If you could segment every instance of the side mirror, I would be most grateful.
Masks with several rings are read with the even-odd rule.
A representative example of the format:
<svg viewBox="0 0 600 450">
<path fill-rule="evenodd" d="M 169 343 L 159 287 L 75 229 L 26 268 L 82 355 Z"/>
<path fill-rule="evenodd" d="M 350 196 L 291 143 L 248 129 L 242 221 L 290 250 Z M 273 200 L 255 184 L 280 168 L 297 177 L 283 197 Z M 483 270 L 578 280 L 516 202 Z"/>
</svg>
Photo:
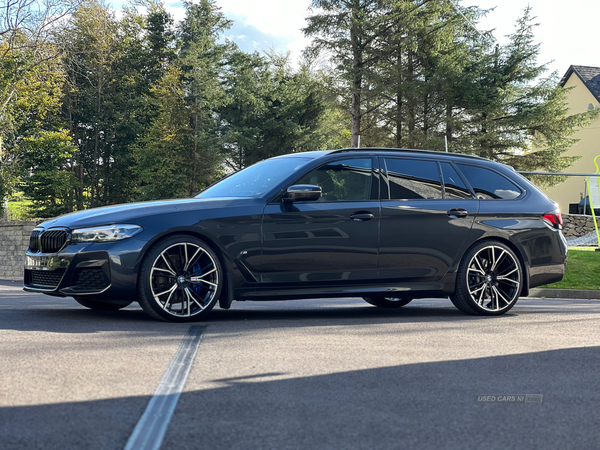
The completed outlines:
<svg viewBox="0 0 600 450">
<path fill-rule="evenodd" d="M 315 185 L 293 185 L 288 188 L 286 193 L 283 198 L 284 202 L 307 201 L 316 201 L 321 197 L 322 193 L 322 187 Z"/>
</svg>

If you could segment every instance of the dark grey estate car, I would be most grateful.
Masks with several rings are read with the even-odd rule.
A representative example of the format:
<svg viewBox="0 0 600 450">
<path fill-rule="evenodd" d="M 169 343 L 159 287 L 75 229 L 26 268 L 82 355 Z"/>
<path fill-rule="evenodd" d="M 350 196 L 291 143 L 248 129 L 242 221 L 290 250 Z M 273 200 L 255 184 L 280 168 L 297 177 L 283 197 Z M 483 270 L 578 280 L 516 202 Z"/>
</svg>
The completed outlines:
<svg viewBox="0 0 600 450">
<path fill-rule="evenodd" d="M 151 317 L 176 321 L 197 320 L 205 316 L 218 301 L 222 308 L 229 308 L 233 300 L 264 300 L 355 296 L 379 307 L 400 307 L 417 298 L 449 296 L 456 307 L 467 314 L 501 315 L 532 287 L 560 280 L 564 273 L 567 247 L 560 231 L 562 220 L 556 204 L 512 168 L 477 157 L 435 152 L 368 148 L 290 154 L 263 161 L 213 184 L 194 198 L 120 205 L 77 212 L 41 224 L 32 234 L 26 256 L 24 290 L 71 297 L 91 309 L 117 310 L 136 300 Z"/>
</svg>

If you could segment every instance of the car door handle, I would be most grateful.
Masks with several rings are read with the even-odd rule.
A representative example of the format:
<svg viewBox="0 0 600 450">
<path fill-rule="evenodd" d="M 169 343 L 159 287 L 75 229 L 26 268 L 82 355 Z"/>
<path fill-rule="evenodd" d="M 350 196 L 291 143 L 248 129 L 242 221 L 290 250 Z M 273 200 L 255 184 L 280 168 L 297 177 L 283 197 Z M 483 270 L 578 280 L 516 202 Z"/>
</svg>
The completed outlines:
<svg viewBox="0 0 600 450">
<path fill-rule="evenodd" d="M 451 217 L 466 217 L 470 214 L 467 210 L 460 208 L 454 208 L 447 211 L 447 215 Z"/>
<path fill-rule="evenodd" d="M 366 221 L 370 220 L 374 218 L 373 214 L 369 213 L 355 213 L 350 216 L 351 219 L 355 221 Z"/>
</svg>

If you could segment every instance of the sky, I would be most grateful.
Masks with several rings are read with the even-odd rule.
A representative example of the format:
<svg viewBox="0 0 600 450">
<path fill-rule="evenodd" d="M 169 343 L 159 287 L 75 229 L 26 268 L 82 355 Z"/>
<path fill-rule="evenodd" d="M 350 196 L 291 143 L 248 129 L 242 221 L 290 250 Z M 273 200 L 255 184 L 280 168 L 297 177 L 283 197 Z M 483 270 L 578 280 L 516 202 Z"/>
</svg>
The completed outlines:
<svg viewBox="0 0 600 450">
<path fill-rule="evenodd" d="M 600 38 L 597 25 L 600 14 L 600 0 L 462 0 L 459 5 L 463 7 L 476 5 L 483 9 L 495 9 L 479 22 L 478 28 L 487 30 L 494 29 L 494 34 L 500 43 L 506 43 L 505 36 L 513 31 L 515 22 L 528 4 L 532 7 L 532 12 L 539 26 L 535 30 L 536 41 L 542 45 L 539 63 L 549 63 L 549 69 L 563 75 L 570 65 L 584 65 L 600 67 Z M 245 51 L 262 51 L 273 49 L 279 52 L 290 51 L 294 60 L 298 59 L 302 51 L 310 41 L 304 37 L 301 30 L 306 24 L 305 18 L 309 13 L 310 0 L 216 0 L 217 4 L 228 18 L 234 21 L 232 28 L 226 32 L 226 36 L 232 39 Z M 183 18 L 183 10 L 181 2 L 165 0 L 167 8 L 178 19 Z M 117 9 L 124 0 L 114 0 L 109 2 Z"/>
</svg>

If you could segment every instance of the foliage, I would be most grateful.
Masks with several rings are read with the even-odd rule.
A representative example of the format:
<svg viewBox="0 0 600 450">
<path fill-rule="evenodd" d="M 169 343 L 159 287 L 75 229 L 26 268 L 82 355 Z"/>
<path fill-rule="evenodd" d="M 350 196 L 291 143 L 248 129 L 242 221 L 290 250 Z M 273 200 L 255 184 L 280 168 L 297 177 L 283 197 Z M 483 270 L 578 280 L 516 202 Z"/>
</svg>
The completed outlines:
<svg viewBox="0 0 600 450">
<path fill-rule="evenodd" d="M 222 72 L 221 64 L 230 45 L 218 43 L 222 33 L 231 26 L 231 21 L 227 20 L 214 3 L 208 0 L 202 0 L 197 4 L 185 2 L 186 16 L 178 30 L 183 85 L 186 104 L 186 110 L 190 123 L 191 141 L 185 164 L 182 168 L 186 170 L 187 193 L 190 197 L 216 180 L 220 158 L 221 137 L 218 133 L 218 110 L 228 102 L 224 88 L 221 82 Z"/>
<path fill-rule="evenodd" d="M 21 156 L 25 166 L 30 168 L 30 172 L 22 177 L 22 192 L 31 200 L 30 213 L 35 217 L 55 217 L 73 211 L 73 193 L 78 181 L 70 164 L 76 149 L 72 144 L 67 130 L 42 132 L 33 136 L 24 138 L 20 146 Z"/>
<path fill-rule="evenodd" d="M 305 33 L 315 38 L 309 52 L 332 57 L 338 77 L 338 90 L 351 116 L 352 145 L 356 146 L 360 134 L 363 146 L 389 146 L 443 150 L 446 139 L 451 151 L 474 154 L 509 164 L 517 169 L 559 171 L 569 166 L 574 160 L 562 154 L 576 142 L 570 137 L 577 128 L 586 125 L 598 112 L 568 115 L 565 99 L 566 91 L 559 86 L 556 74 L 544 77 L 546 66 L 537 64 L 540 45 L 534 43 L 534 19 L 528 6 L 519 20 L 507 46 L 499 46 L 492 35 L 474 29 L 473 24 L 487 12 L 474 7 L 459 10 L 460 5 L 441 0 L 314 0 L 312 4 L 317 13 L 310 17 Z M 559 179 L 545 179 L 548 185 Z"/>
<path fill-rule="evenodd" d="M 540 78 L 546 70 L 545 66 L 536 64 L 539 46 L 533 42 L 533 20 L 529 6 L 517 23 L 515 32 L 511 35 L 509 44 L 505 48 L 496 47 L 494 51 L 485 54 L 478 63 L 481 67 L 480 79 L 475 82 L 467 106 L 470 112 L 469 121 L 463 121 L 463 129 L 459 139 L 460 150 L 506 163 L 520 170 L 560 171 L 574 162 L 574 158 L 562 157 L 563 153 L 577 141 L 570 138 L 576 128 L 586 125 L 598 112 L 569 115 L 565 102 L 566 91 L 558 85 L 558 77 L 554 74 L 546 78 Z"/>
<path fill-rule="evenodd" d="M 8 208 L 8 220 L 23 221 L 31 220 L 36 217 L 31 213 L 31 204 L 32 204 L 30 200 L 23 200 L 19 194 L 15 192 L 7 204 Z"/>
<path fill-rule="evenodd" d="M 272 53 L 262 56 L 258 54 L 246 54 L 236 50 L 229 54 L 225 83 L 229 101 L 220 111 L 222 132 L 224 137 L 226 161 L 231 169 L 237 170 L 266 158 L 292 152 L 298 152 L 335 147 L 341 137 L 341 126 L 336 121 L 338 117 L 337 110 L 331 107 L 332 100 L 329 93 L 323 86 L 325 80 L 323 74 L 314 74 L 309 62 L 304 62 L 298 70 L 290 68 L 289 55 L 282 56 Z"/>
<path fill-rule="evenodd" d="M 139 146 L 134 149 L 134 154 L 137 164 L 136 173 L 139 185 L 140 199 L 145 200 L 181 197 L 187 193 L 186 180 L 186 167 L 189 163 L 187 158 L 191 144 L 189 117 L 186 114 L 185 101 L 181 84 L 181 70 L 171 66 L 157 85 L 151 89 L 152 101 L 158 106 L 158 113 L 146 136 L 139 141 Z"/>
<path fill-rule="evenodd" d="M 118 15 L 102 0 L 44 0 L 45 9 L 34 10 L 31 0 L 0 1 L 5 16 L 0 18 L 0 196 L 21 190 L 32 201 L 28 209 L 32 215 L 48 217 L 85 208 L 139 200 L 190 196 L 225 174 L 263 159 L 285 153 L 354 146 L 383 146 L 443 150 L 446 140 L 451 151 L 480 155 L 528 170 L 561 171 L 574 160 L 562 155 L 573 144 L 572 133 L 595 117 L 597 112 L 569 115 L 556 74 L 546 75 L 546 67 L 537 63 L 539 47 L 533 40 L 534 19 L 527 7 L 507 45 L 498 45 L 491 33 L 473 28 L 486 11 L 474 6 L 465 9 L 456 0 L 314 0 L 305 33 L 314 40 L 301 61 L 293 65 L 289 55 L 244 53 L 224 36 L 231 23 L 212 0 L 185 1 L 185 18 L 177 24 L 160 0 L 134 0 Z M 547 185 L 560 180 L 545 178 Z"/>
<path fill-rule="evenodd" d="M 5 199 L 7 194 L 11 193 L 18 181 L 17 174 L 21 167 L 15 155 L 21 133 L 35 129 L 37 120 L 56 108 L 58 88 L 61 82 L 61 69 L 56 65 L 60 56 L 60 51 L 53 39 L 56 24 L 66 20 L 77 6 L 77 0 L 46 0 L 42 3 L 28 0 L 0 0 L 0 85 L 0 198 Z"/>
</svg>

